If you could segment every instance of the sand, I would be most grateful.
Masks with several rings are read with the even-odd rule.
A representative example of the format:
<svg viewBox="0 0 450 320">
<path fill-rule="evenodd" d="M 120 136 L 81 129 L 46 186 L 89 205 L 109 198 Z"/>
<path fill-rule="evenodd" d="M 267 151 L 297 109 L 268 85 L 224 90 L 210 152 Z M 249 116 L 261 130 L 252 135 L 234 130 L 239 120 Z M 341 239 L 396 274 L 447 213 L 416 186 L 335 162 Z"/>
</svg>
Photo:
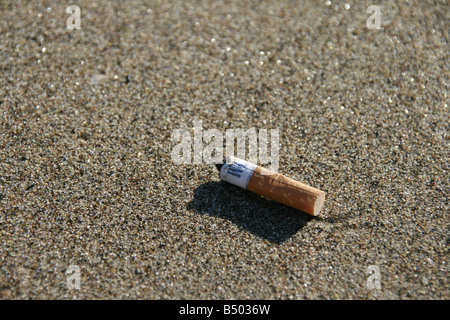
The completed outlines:
<svg viewBox="0 0 450 320">
<path fill-rule="evenodd" d="M 449 128 L 448 89 L 449 13 L 447 1 L 381 1 L 381 30 L 366 28 L 368 1 L 301 1 L 71 1 L 81 8 L 81 30 L 66 29 L 66 5 L 58 1 L 4 1 L 0 2 L 0 284 L 1 299 L 449 299 Z M 173 130 L 185 128 L 192 132 L 194 121 L 202 121 L 203 129 L 280 129 L 280 173 L 328 193 L 320 218 L 315 218 L 220 181 L 214 164 L 176 165 L 171 158 Z M 80 289 L 68 289 L 66 271 L 72 264 L 80 268 Z M 381 289 L 370 289 L 369 266 L 379 267 Z"/>
</svg>

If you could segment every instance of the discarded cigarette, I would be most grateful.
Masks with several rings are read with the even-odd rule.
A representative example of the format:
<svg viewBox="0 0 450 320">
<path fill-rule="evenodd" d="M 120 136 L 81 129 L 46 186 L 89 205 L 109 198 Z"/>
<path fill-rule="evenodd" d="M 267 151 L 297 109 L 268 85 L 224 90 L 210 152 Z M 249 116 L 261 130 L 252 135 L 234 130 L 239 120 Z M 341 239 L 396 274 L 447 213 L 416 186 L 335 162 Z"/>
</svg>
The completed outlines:
<svg viewBox="0 0 450 320">
<path fill-rule="evenodd" d="M 225 163 L 216 165 L 220 173 L 220 179 L 270 199 L 300 210 L 314 216 L 318 215 L 324 203 L 325 197 L 325 192 L 304 184 L 268 169 L 256 165 L 247 161 L 233 157 L 228 157 Z"/>
</svg>

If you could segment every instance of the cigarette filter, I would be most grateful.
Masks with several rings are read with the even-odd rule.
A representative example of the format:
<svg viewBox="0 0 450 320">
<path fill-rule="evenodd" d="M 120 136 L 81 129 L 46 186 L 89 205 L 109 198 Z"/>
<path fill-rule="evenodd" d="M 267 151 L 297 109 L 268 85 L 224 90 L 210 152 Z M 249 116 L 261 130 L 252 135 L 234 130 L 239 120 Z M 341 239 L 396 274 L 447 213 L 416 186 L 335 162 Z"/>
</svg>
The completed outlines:
<svg viewBox="0 0 450 320">
<path fill-rule="evenodd" d="M 220 172 L 220 179 L 270 199 L 300 210 L 314 216 L 318 215 L 324 203 L 325 197 L 325 192 L 302 183 L 270 170 L 244 160 L 233 157 L 228 157 L 225 163 L 216 165 Z"/>
</svg>

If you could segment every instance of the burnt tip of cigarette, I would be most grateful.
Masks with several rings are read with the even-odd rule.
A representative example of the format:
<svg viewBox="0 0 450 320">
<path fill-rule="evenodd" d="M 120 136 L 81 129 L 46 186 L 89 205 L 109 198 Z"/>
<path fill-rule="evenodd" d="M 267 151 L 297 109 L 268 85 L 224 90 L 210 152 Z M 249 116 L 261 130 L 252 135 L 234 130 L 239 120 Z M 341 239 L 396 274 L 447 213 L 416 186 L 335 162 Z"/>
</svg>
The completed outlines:
<svg viewBox="0 0 450 320">
<path fill-rule="evenodd" d="M 223 163 L 216 163 L 215 165 L 219 172 L 220 172 L 221 169 L 223 165 Z"/>
<path fill-rule="evenodd" d="M 222 163 L 216 163 L 215 165 L 219 172 L 220 172 L 221 169 L 224 163 L 226 163 L 226 159 L 224 158 Z"/>
</svg>

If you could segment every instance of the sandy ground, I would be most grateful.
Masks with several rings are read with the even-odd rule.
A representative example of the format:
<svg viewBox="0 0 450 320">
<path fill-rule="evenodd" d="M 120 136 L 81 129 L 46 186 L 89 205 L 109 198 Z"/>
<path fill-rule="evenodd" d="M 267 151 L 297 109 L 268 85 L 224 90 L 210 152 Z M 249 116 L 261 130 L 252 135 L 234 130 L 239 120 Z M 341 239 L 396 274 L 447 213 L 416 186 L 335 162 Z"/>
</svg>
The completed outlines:
<svg viewBox="0 0 450 320">
<path fill-rule="evenodd" d="M 348 1 L 69 1 L 0 1 L 0 298 L 8 299 L 450 299 L 448 274 L 449 216 L 449 5 L 447 1 Z M 171 156 L 173 131 L 182 128 L 192 131 L 193 121 L 202 121 L 203 129 L 280 129 L 280 159 L 279 172 L 328 192 L 321 217 L 312 217 L 220 181 L 214 164 L 174 165 Z M 81 30 L 66 29 L 66 6 L 72 4 L 81 7 Z M 376 4 L 381 7 L 381 30 L 367 28 L 367 6 Z M 80 290 L 68 288 L 66 271 L 72 264 L 80 268 Z M 370 289 L 369 265 L 379 267 L 380 289 Z"/>
</svg>

